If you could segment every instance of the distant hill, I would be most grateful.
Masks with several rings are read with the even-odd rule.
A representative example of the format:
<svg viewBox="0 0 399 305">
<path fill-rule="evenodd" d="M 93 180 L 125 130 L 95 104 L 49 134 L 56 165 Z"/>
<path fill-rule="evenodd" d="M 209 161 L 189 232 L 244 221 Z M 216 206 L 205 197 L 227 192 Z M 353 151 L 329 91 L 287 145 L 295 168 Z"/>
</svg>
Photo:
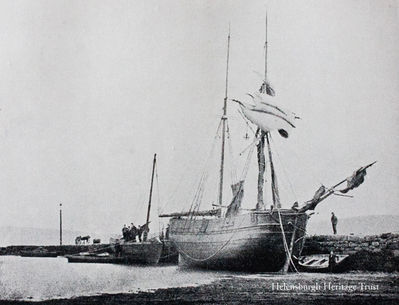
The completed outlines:
<svg viewBox="0 0 399 305">
<path fill-rule="evenodd" d="M 371 216 L 360 216 L 348 218 L 339 218 L 337 228 L 338 234 L 350 234 L 352 233 L 356 235 L 372 235 L 384 233 L 389 232 L 399 232 L 399 215 L 375 215 Z M 330 219 L 328 219 L 324 222 L 313 222 L 311 217 L 307 228 L 308 233 L 312 235 L 316 234 L 317 235 L 332 234 L 332 229 Z"/>
<path fill-rule="evenodd" d="M 59 231 L 55 229 L 32 228 L 22 227 L 18 227 L 6 226 L 4 227 L 0 227 L 0 246 L 17 245 L 55 245 L 59 244 Z M 63 244 L 74 244 L 75 237 L 81 235 L 89 235 L 93 238 L 101 238 L 103 242 L 108 242 L 109 238 L 106 234 L 98 234 L 91 232 L 84 232 L 64 230 L 63 233 Z M 93 241 L 91 239 L 90 243 Z"/>
<path fill-rule="evenodd" d="M 337 227 L 339 234 L 371 235 L 389 232 L 399 232 L 399 215 L 376 215 L 372 216 L 360 216 L 348 218 L 340 218 Z M 55 245 L 59 244 L 59 231 L 55 229 L 32 228 L 7 226 L 5 227 L 0 227 L 0 246 L 17 245 Z M 111 235 L 104 233 L 100 233 L 73 231 L 65 230 L 63 233 L 63 244 L 74 244 L 75 237 L 81 235 L 89 235 L 93 238 L 99 238 L 104 242 L 108 242 Z M 323 222 L 314 221 L 311 217 L 307 229 L 308 234 L 313 235 L 324 235 L 332 234 L 330 218 Z"/>
</svg>

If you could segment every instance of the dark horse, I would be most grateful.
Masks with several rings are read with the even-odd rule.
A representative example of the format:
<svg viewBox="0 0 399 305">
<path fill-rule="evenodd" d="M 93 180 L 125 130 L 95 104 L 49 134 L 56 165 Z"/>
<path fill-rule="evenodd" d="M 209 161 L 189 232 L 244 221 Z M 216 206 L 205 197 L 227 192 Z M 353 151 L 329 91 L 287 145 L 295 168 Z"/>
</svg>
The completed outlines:
<svg viewBox="0 0 399 305">
<path fill-rule="evenodd" d="M 77 236 L 75 239 L 75 244 L 78 245 L 84 243 L 84 244 L 89 243 L 90 237 L 89 235 L 85 236 Z"/>
</svg>

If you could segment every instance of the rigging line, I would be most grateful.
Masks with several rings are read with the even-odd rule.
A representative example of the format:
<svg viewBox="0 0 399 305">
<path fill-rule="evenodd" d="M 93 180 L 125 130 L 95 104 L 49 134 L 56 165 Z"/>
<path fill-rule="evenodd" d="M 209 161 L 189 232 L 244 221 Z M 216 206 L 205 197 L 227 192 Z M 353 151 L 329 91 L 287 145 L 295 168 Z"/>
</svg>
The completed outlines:
<svg viewBox="0 0 399 305">
<path fill-rule="evenodd" d="M 252 146 L 252 145 L 256 144 L 256 143 L 259 139 L 256 133 L 253 135 L 255 136 L 253 141 L 239 153 L 240 156 L 247 150 L 251 148 Z"/>
<path fill-rule="evenodd" d="M 158 167 L 156 164 L 155 169 L 156 182 L 157 188 L 157 197 L 158 212 L 158 216 L 160 213 L 160 195 L 159 180 L 157 167 Z M 161 231 L 161 222 L 159 216 L 158 218 L 158 228 L 160 233 Z"/>
<path fill-rule="evenodd" d="M 254 149 L 256 145 L 257 137 L 256 136 L 254 140 L 251 144 L 250 147 L 245 164 L 243 170 L 241 178 L 241 180 L 245 180 L 250 166 L 250 162 L 252 158 Z"/>
<path fill-rule="evenodd" d="M 189 210 L 190 213 L 195 211 L 199 209 L 200 205 L 200 201 L 202 200 L 203 191 L 203 187 L 207 179 L 208 174 L 209 170 L 208 169 L 210 162 L 211 157 L 213 154 L 222 124 L 222 120 L 220 120 L 212 146 L 209 154 L 204 166 L 204 170 L 201 177 L 198 187 L 196 191 Z M 185 225 L 184 223 L 184 228 L 186 227 L 188 220 L 190 220 L 190 224 L 194 213 L 192 213 L 191 217 L 186 218 Z"/>
<path fill-rule="evenodd" d="M 243 119 L 247 126 L 253 133 L 254 134 L 256 134 L 255 130 L 252 128 L 248 121 L 244 116 L 242 113 L 242 110 L 241 112 L 238 108 L 237 111 L 240 115 L 242 119 Z"/>
<path fill-rule="evenodd" d="M 216 141 L 219 135 L 221 124 L 222 126 L 222 121 L 220 121 L 220 122 L 217 129 L 216 135 L 215 135 L 213 143 L 211 147 L 210 153 L 209 153 L 205 163 L 204 164 L 204 169 L 201 176 L 200 182 L 199 184 L 193 200 L 192 206 L 193 208 L 193 204 L 197 201 L 199 196 L 202 191 L 204 183 L 207 177 L 209 162 L 210 164 L 210 159 L 213 154 L 214 149 L 216 144 Z"/>
<path fill-rule="evenodd" d="M 231 137 L 230 128 L 228 121 L 226 121 L 227 129 L 227 133 L 228 145 L 229 155 L 231 162 L 230 174 L 232 183 L 236 183 L 237 181 L 236 165 L 234 159 L 233 155 L 233 150 Z"/>
<path fill-rule="evenodd" d="M 277 210 L 279 218 L 279 222 L 283 238 L 283 243 L 286 254 L 286 258 L 290 260 L 290 262 L 292 265 L 295 271 L 298 273 L 298 271 L 295 266 L 291 256 L 290 253 L 287 242 L 283 226 L 282 221 L 280 210 L 280 209 L 277 205 Z"/>
<path fill-rule="evenodd" d="M 208 260 L 212 258 L 222 251 L 225 247 L 229 244 L 236 233 L 236 231 L 233 231 L 230 237 L 226 242 L 226 243 L 221 246 L 216 252 L 206 258 L 202 259 L 195 258 L 191 256 L 181 249 L 177 244 L 178 243 L 174 243 L 175 247 L 177 248 L 179 253 L 182 253 L 190 259 L 197 262 L 203 262 Z M 242 217 L 242 219 L 238 227 L 240 227 L 242 224 L 245 218 L 246 217 Z"/>
<path fill-rule="evenodd" d="M 297 201 L 298 201 L 298 197 L 295 191 L 294 190 L 293 186 L 289 177 L 287 173 L 286 169 L 278 151 L 276 148 L 275 142 L 274 141 L 272 137 L 270 136 L 272 143 L 273 141 L 274 147 L 274 152 L 276 153 L 279 160 L 285 176 L 286 176 L 288 183 L 290 187 L 291 191 L 294 196 L 296 200 Z"/>
</svg>

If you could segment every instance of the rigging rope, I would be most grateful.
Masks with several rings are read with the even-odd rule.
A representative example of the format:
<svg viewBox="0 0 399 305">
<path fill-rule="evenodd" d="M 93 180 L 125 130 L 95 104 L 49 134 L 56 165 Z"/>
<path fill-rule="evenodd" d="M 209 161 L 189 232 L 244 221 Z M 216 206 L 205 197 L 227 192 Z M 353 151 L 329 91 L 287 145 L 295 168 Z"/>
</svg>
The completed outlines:
<svg viewBox="0 0 399 305">
<path fill-rule="evenodd" d="M 274 145 L 274 152 L 276 153 L 279 161 L 283 170 L 285 176 L 288 182 L 290 189 L 296 200 L 297 201 L 298 201 L 298 197 L 295 192 L 292 184 L 290 180 L 283 162 L 282 159 L 279 154 L 277 148 L 276 150 L 276 145 Z M 272 142 L 275 144 L 275 143 L 272 137 L 270 136 Z"/>
<path fill-rule="evenodd" d="M 244 165 L 242 174 L 241 175 L 241 181 L 245 180 L 250 166 L 250 162 L 252 158 L 254 149 L 256 145 L 258 139 L 255 135 L 255 137 L 253 141 L 248 148 L 249 148 L 249 152 L 248 153 L 247 158 Z"/>
<path fill-rule="evenodd" d="M 286 255 L 286 259 L 288 259 L 296 272 L 298 273 L 298 271 L 294 264 L 293 260 L 292 259 L 291 255 L 287 242 L 283 226 L 282 221 L 280 210 L 280 209 L 277 205 L 277 210 L 279 218 L 279 222 L 283 238 L 283 242 L 284 248 Z"/>
<path fill-rule="evenodd" d="M 195 258 L 191 256 L 184 251 L 175 243 L 174 244 L 178 250 L 179 253 L 182 253 L 190 259 L 194 261 L 201 262 L 207 261 L 215 256 L 219 253 L 229 244 L 236 233 L 237 232 L 233 231 L 230 237 L 226 242 L 226 243 L 221 246 L 216 252 L 209 256 L 203 259 L 201 259 Z M 240 227 L 243 222 L 245 218 L 246 217 L 242 217 L 242 219 L 238 227 Z"/>
<path fill-rule="evenodd" d="M 208 167 L 210 163 L 210 160 L 216 145 L 216 141 L 218 137 L 220 129 L 222 124 L 222 119 L 219 123 L 210 152 L 204 166 L 204 170 L 201 176 L 198 187 L 197 188 L 189 210 L 189 213 L 191 213 L 191 217 L 186 218 L 186 221 L 184 225 L 184 229 L 187 225 L 187 223 L 190 219 L 190 223 L 193 218 L 194 212 L 199 210 L 204 191 L 204 186 L 208 177 Z"/>
<path fill-rule="evenodd" d="M 155 167 L 156 184 L 157 186 L 157 197 L 158 212 L 158 216 L 160 213 L 160 198 L 159 181 L 157 168 L 157 164 Z M 161 231 L 161 222 L 159 217 L 157 217 L 158 221 L 158 232 L 162 232 L 164 230 L 162 229 Z"/>
<path fill-rule="evenodd" d="M 227 127 L 227 131 L 226 129 L 227 134 L 229 155 L 231 161 L 231 165 L 230 176 L 232 184 L 235 184 L 237 181 L 238 183 L 237 179 L 236 166 L 234 162 L 233 151 L 231 136 L 229 124 L 227 120 L 226 119 Z"/>
</svg>

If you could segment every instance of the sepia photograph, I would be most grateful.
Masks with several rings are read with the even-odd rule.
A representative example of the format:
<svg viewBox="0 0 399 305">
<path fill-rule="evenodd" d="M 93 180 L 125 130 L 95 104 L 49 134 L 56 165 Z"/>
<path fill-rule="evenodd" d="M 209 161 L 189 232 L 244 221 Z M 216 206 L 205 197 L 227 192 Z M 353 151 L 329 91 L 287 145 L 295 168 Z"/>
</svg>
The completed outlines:
<svg viewBox="0 0 399 305">
<path fill-rule="evenodd" d="M 399 0 L 193 0 L 0 0 L 0 304 L 90 305 L 95 304 L 205 304 L 209 305 L 272 304 L 361 304 L 398 304 L 399 300 L 399 84 Z"/>
</svg>

